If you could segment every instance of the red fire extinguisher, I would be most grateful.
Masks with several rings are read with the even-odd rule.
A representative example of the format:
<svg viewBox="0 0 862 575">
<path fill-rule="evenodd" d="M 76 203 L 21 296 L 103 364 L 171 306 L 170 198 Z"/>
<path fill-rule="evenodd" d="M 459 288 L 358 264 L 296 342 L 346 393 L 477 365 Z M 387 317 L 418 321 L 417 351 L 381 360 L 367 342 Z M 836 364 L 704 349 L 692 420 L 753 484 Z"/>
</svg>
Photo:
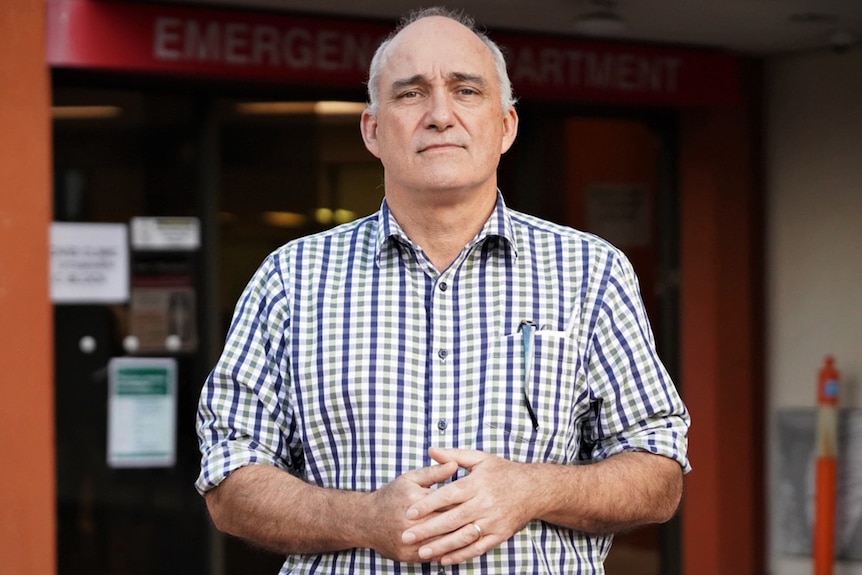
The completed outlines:
<svg viewBox="0 0 862 575">
<path fill-rule="evenodd" d="M 837 463 L 837 412 L 839 396 L 839 373 L 836 369 L 833 356 L 826 356 L 818 377 L 818 400 L 816 434 L 815 513 L 813 543 L 814 575 L 831 575 L 833 571 L 835 543 L 835 519 Z"/>
</svg>

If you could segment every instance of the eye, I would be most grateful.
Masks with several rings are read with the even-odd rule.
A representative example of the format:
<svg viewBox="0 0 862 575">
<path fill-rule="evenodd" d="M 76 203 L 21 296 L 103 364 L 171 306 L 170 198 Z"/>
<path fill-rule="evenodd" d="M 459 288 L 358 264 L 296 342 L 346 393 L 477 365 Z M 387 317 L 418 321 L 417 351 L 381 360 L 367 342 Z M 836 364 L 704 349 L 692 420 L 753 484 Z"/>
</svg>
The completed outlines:
<svg viewBox="0 0 862 575">
<path fill-rule="evenodd" d="M 419 92 L 415 90 L 410 90 L 403 92 L 398 95 L 398 99 L 413 99 L 419 97 Z"/>
<path fill-rule="evenodd" d="M 471 97 L 479 95 L 480 93 L 479 91 L 471 87 L 461 87 L 456 90 L 457 94 L 462 97 Z"/>
</svg>

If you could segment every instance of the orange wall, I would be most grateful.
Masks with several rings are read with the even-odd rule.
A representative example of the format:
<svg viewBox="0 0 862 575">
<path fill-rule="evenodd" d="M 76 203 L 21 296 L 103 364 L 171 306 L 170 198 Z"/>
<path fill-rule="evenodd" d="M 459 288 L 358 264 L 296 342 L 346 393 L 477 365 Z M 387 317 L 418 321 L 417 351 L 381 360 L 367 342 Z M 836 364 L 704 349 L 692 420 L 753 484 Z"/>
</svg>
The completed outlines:
<svg viewBox="0 0 862 575">
<path fill-rule="evenodd" d="M 0 390 L 0 424 L 3 430 L 3 452 L 0 467 L 0 572 L 21 575 L 43 575 L 55 572 L 55 488 L 53 418 L 53 364 L 52 319 L 48 291 L 48 225 L 51 217 L 50 106 L 50 82 L 44 54 L 45 0 L 3 0 L 0 4 L 0 174 Z"/>
<path fill-rule="evenodd" d="M 680 133 L 681 302 L 680 385 L 692 418 L 689 445 L 693 471 L 687 478 L 682 513 L 684 575 L 760 575 L 765 569 L 764 501 L 763 402 L 762 288 L 761 187 L 758 177 L 759 124 L 757 91 L 751 99 L 738 108 L 723 110 L 692 110 L 683 113 Z"/>
</svg>

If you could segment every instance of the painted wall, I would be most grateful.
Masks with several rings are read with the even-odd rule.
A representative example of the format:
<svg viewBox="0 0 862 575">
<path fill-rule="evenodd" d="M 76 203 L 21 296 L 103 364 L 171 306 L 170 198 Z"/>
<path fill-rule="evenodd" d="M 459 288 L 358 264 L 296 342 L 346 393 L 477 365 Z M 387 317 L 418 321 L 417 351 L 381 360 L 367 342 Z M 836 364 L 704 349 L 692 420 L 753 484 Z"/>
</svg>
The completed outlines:
<svg viewBox="0 0 862 575">
<path fill-rule="evenodd" d="M 763 526 L 763 418 L 762 337 L 761 188 L 758 177 L 760 158 L 759 74 L 756 65 L 750 70 L 748 95 L 741 106 L 725 109 L 688 110 L 682 114 L 680 130 L 680 378 L 682 393 L 692 417 L 688 448 L 694 472 L 687 476 L 682 508 L 682 572 L 686 575 L 764 575 Z"/>
<path fill-rule="evenodd" d="M 770 524 L 768 531 L 771 540 L 769 559 L 771 575 L 807 575 L 812 572 L 810 558 L 785 554 L 780 545 L 780 526 L 775 513 L 782 503 L 774 482 L 779 478 L 777 416 L 783 409 L 814 406 L 818 370 L 825 354 L 834 354 L 843 378 L 842 405 L 856 409 L 862 407 L 862 391 L 859 387 L 862 374 L 862 73 L 862 50 L 843 54 L 823 53 L 769 61 L 766 68 L 766 170 L 767 200 L 766 213 L 767 391 L 770 416 L 768 442 Z M 862 562 L 840 562 L 835 571 L 836 575 L 862 575 Z M 862 485 L 856 485 L 856 494 L 862 493 Z M 862 500 L 855 503 L 862 513 Z"/>
<path fill-rule="evenodd" d="M 0 173 L 0 395 L 0 426 L 4 439 L 2 459 L 0 463 L 0 572 L 27 575 L 49 574 L 55 571 L 53 364 L 52 318 L 48 292 L 48 225 L 51 217 L 50 94 L 49 76 L 44 54 L 45 8 L 43 2 L 28 0 L 3 0 L 0 4 Z"/>
</svg>

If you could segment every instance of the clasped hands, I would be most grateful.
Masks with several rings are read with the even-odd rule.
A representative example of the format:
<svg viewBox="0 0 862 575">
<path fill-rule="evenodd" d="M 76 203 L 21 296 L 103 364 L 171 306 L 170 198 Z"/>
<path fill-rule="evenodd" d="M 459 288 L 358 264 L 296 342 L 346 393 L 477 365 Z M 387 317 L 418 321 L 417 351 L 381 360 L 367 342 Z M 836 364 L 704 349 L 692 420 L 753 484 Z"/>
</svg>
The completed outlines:
<svg viewBox="0 0 862 575">
<path fill-rule="evenodd" d="M 439 464 L 406 472 L 384 487 L 374 493 L 374 524 L 369 526 L 375 549 L 384 556 L 398 561 L 419 562 L 437 561 L 444 565 L 460 563 L 479 556 L 506 540 L 532 519 L 529 503 L 531 498 L 526 464 L 515 463 L 483 452 L 457 449 L 430 448 L 429 456 Z M 469 474 L 457 480 L 435 488 L 439 484 L 455 475 L 460 467 L 468 470 Z"/>
</svg>

